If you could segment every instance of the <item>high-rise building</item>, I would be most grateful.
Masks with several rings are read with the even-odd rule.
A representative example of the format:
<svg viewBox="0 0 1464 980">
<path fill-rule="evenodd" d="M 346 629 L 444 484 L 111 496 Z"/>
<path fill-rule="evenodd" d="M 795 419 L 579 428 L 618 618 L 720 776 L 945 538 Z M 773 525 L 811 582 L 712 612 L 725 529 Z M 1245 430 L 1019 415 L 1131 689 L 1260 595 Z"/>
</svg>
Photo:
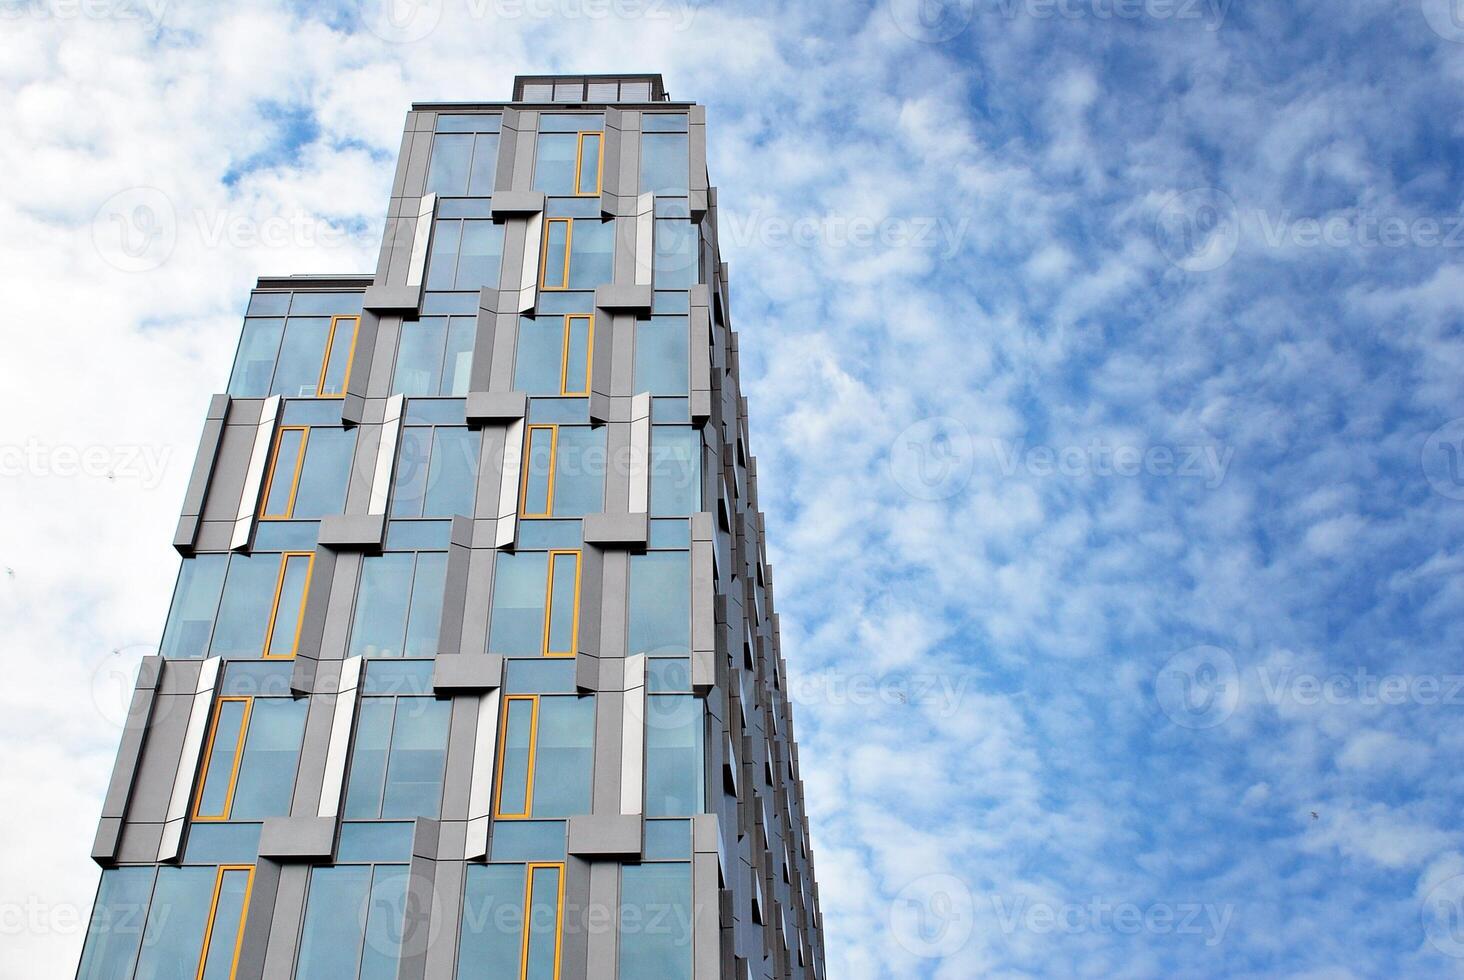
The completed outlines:
<svg viewBox="0 0 1464 980">
<path fill-rule="evenodd" d="M 717 196 L 707 181 L 704 108 L 668 98 L 659 75 L 518 77 L 511 103 L 416 104 L 408 115 L 375 274 L 262 278 L 250 298 L 227 391 L 212 398 L 174 543 L 183 561 L 158 653 L 143 658 L 92 854 L 104 869 L 78 973 L 82 980 L 448 978 L 677 980 L 824 977 L 822 929 L 769 567 L 717 229 Z"/>
</svg>

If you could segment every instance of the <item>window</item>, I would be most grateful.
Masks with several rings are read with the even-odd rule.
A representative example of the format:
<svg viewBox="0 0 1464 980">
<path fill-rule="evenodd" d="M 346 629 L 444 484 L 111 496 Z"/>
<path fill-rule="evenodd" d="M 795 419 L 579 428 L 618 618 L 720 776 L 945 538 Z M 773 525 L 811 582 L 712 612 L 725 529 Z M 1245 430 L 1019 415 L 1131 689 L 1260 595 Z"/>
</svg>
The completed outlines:
<svg viewBox="0 0 1464 980">
<path fill-rule="evenodd" d="M 182 560 L 173 600 L 159 651 L 166 659 L 186 659 L 201 658 L 206 655 L 229 560 L 229 555 L 208 554 Z"/>
<path fill-rule="evenodd" d="M 436 818 L 440 811 L 451 701 L 439 701 L 429 696 L 374 696 L 362 697 L 344 813 L 346 819 L 407 819 L 418 817 Z"/>
<path fill-rule="evenodd" d="M 636 321 L 634 353 L 634 390 L 654 395 L 685 396 L 689 393 L 690 333 L 689 316 L 659 315 Z"/>
<path fill-rule="evenodd" d="M 393 518 L 469 516 L 473 514 L 482 435 L 462 426 L 409 425 L 404 427 L 396 467 L 390 513 Z"/>
<path fill-rule="evenodd" d="M 199 556 L 209 560 L 203 570 L 191 576 L 183 610 L 174 602 L 180 618 L 175 621 L 171 613 L 162 648 L 180 655 L 202 656 L 204 648 L 212 656 L 289 658 L 296 654 L 313 565 L 313 552 L 256 553 L 251 555 L 238 554 L 227 557 L 227 572 L 219 598 L 209 591 L 225 556 Z M 205 577 L 209 580 L 194 591 L 195 582 Z"/>
<path fill-rule="evenodd" d="M 520 317 L 516 356 L 514 388 L 532 395 L 561 396 L 588 396 L 590 388 L 593 344 L 594 318 L 589 314 L 569 314 L 561 316 Z"/>
<path fill-rule="evenodd" d="M 218 698 L 202 762 L 202 774 L 192 817 L 197 821 L 256 820 L 288 814 L 305 721 L 307 701 L 283 697 L 228 697 Z"/>
<path fill-rule="evenodd" d="M 692 973 L 692 889 L 690 865 L 683 862 L 628 865 L 622 866 L 619 917 L 619 976 L 624 977 L 654 977 L 658 980 L 690 980 Z"/>
<path fill-rule="evenodd" d="M 571 195 L 576 196 L 598 195 L 601 191 L 601 178 L 603 166 L 603 115 L 561 115 L 545 114 L 541 119 L 537 143 L 533 189 L 555 196 Z"/>
<path fill-rule="evenodd" d="M 234 397 L 256 398 L 274 395 L 289 397 L 339 397 L 344 393 L 359 326 L 362 294 L 356 293 L 254 293 L 247 313 L 227 392 Z"/>
<path fill-rule="evenodd" d="M 541 263 L 541 288 L 545 290 L 588 289 L 611 282 L 613 278 L 614 222 L 593 218 L 579 219 L 545 218 Z"/>
<path fill-rule="evenodd" d="M 438 125 L 439 132 L 435 135 L 429 164 L 426 191 L 444 196 L 491 196 L 495 177 L 499 138 L 497 134 L 498 117 L 478 116 L 482 120 L 492 120 L 494 132 L 474 133 L 470 131 L 444 133 L 442 120 Z M 468 121 L 469 127 L 480 128 L 487 123 L 473 124 L 471 115 L 451 118 Z"/>
<path fill-rule="evenodd" d="M 525 518 L 576 517 L 600 511 L 603 507 L 605 456 L 605 432 L 586 426 L 535 424 L 526 427 L 521 480 L 520 516 Z"/>
<path fill-rule="evenodd" d="M 689 171 L 689 150 L 688 137 L 684 131 L 680 133 L 660 132 L 644 132 L 641 137 L 640 180 L 640 193 L 650 192 L 659 195 L 684 197 L 688 195 Z M 656 117 L 644 116 L 646 122 Z"/>
<path fill-rule="evenodd" d="M 686 220 L 674 219 L 658 219 L 654 222 L 653 281 L 656 289 L 686 289 L 699 282 L 699 232 L 697 226 Z"/>
<path fill-rule="evenodd" d="M 87 936 L 77 980 L 129 980 L 136 978 L 186 977 L 201 980 L 231 980 L 237 965 L 254 868 L 250 865 L 110 869 L 103 873 Z"/>
<path fill-rule="evenodd" d="M 462 920 L 458 975 L 495 980 L 558 980 L 560 975 L 564 894 L 564 864 L 550 863 L 467 865 Z"/>
<path fill-rule="evenodd" d="M 690 556 L 687 551 L 652 551 L 630 556 L 628 592 L 628 654 L 689 654 L 691 630 L 690 619 L 691 591 Z"/>
<path fill-rule="evenodd" d="M 512 656 L 573 656 L 577 653 L 580 579 L 580 551 L 564 551 L 501 553 L 497 556 L 489 641 L 489 652 Z"/>
<path fill-rule="evenodd" d="M 701 433 L 691 426 L 652 426 L 650 453 L 650 514 L 661 516 L 672 515 L 679 516 L 692 514 L 701 511 Z"/>
<path fill-rule="evenodd" d="M 154 867 L 125 867 L 104 870 L 91 914 L 76 980 L 129 980 L 141 941 L 143 914 L 148 905 L 155 871 Z"/>
<path fill-rule="evenodd" d="M 595 702 L 593 697 L 520 695 L 505 696 L 500 734 L 498 790 L 495 802 L 495 817 L 503 819 L 561 817 L 589 813 L 594 739 Z"/>
<path fill-rule="evenodd" d="M 277 431 L 265 484 L 260 514 L 262 521 L 295 518 L 316 519 L 343 511 L 355 442 L 355 433 L 341 428 L 322 426 L 283 426 Z"/>
<path fill-rule="evenodd" d="M 443 219 L 435 222 L 429 261 L 426 287 L 430 290 L 475 290 L 483 287 L 496 288 L 499 283 L 504 227 L 489 220 L 461 219 Z"/>
<path fill-rule="evenodd" d="M 393 382 L 393 392 L 411 396 L 465 396 L 468 391 L 476 331 L 476 316 L 424 316 L 419 321 L 403 321 Z"/>
<path fill-rule="evenodd" d="M 361 865 L 341 864 L 331 867 L 312 867 L 295 980 L 394 980 L 397 974 L 401 946 L 406 926 L 408 867 L 394 864 Z"/>
<path fill-rule="evenodd" d="M 691 695 L 649 695 L 646 699 L 645 787 L 645 812 L 647 816 L 682 817 L 704 812 L 702 703 Z"/>
<path fill-rule="evenodd" d="M 445 585 L 447 554 L 440 552 L 401 552 L 363 558 L 348 656 L 383 657 L 432 657 L 436 655 Z"/>
<path fill-rule="evenodd" d="M 276 583 L 263 654 L 265 658 L 293 658 L 297 653 L 314 556 L 314 552 L 290 552 L 282 554 L 278 579 Z"/>
</svg>

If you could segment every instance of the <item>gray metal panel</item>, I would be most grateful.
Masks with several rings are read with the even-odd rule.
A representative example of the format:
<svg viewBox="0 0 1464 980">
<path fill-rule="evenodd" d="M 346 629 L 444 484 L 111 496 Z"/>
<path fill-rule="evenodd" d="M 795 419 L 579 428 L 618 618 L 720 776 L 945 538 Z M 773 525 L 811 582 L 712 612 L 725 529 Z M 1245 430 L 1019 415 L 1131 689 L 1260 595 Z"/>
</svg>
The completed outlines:
<svg viewBox="0 0 1464 980">
<path fill-rule="evenodd" d="M 618 930 L 612 927 L 589 931 L 588 944 L 586 980 L 617 980 L 618 942 Z M 594 862 L 589 865 L 589 908 L 613 910 L 619 908 L 620 882 L 620 868 L 618 864 Z"/>
<path fill-rule="evenodd" d="M 434 689 L 439 695 L 493 690 L 502 686 L 504 661 L 502 657 L 494 654 L 475 653 L 455 656 L 441 656 L 434 662 L 433 681 Z"/>
<path fill-rule="evenodd" d="M 467 598 L 473 524 L 470 518 L 459 515 L 452 518 L 450 541 L 441 616 L 439 624 L 438 656 L 457 655 L 461 651 L 463 624 Z"/>
<path fill-rule="evenodd" d="M 480 290 L 479 307 L 475 324 L 475 339 L 469 374 L 469 400 L 476 392 L 485 392 L 491 389 L 491 370 L 497 342 L 497 310 L 501 293 L 498 289 L 485 287 Z M 472 419 L 472 411 L 467 414 Z"/>
<path fill-rule="evenodd" d="M 369 395 L 372 367 L 381 319 L 376 313 L 363 311 L 360 321 L 352 354 L 346 391 L 347 397 L 343 400 L 342 413 L 343 422 L 358 424 L 362 421 L 363 399 Z"/>
<path fill-rule="evenodd" d="M 469 800 L 472 789 L 473 765 L 480 699 L 476 694 L 463 693 L 452 698 L 450 727 L 445 764 L 443 796 L 440 814 L 444 820 L 463 821 L 469 817 Z M 496 659 L 482 656 L 445 658 L 442 662 L 466 662 Z M 455 856 L 461 857 L 463 853 L 459 850 Z"/>
<path fill-rule="evenodd" d="M 641 284 L 627 281 L 598 286 L 595 291 L 595 304 L 598 309 L 610 312 L 624 311 L 648 316 L 652 308 L 653 290 L 649 284 Z"/>
<path fill-rule="evenodd" d="M 643 840 L 643 818 L 638 814 L 601 813 L 590 815 L 570 816 L 568 830 L 568 854 L 584 858 L 637 860 L 641 856 Z"/>
<path fill-rule="evenodd" d="M 160 656 L 150 655 L 142 659 L 112 773 L 102 807 L 100 824 L 92 852 L 93 858 L 104 865 L 115 859 L 121 835 L 122 819 L 126 816 L 149 727 L 153 722 L 154 709 L 157 705 L 157 688 L 164 661 Z"/>
<path fill-rule="evenodd" d="M 292 690 L 302 694 L 314 693 L 315 688 L 315 662 L 323 657 L 322 643 L 339 553 L 329 548 L 318 547 L 315 552 L 305 606 L 303 613 L 297 650 L 292 676 Z"/>
<path fill-rule="evenodd" d="M 438 919 L 434 889 L 439 831 L 439 823 L 434 820 L 417 818 L 414 834 L 413 852 L 407 884 L 404 921 L 399 954 L 398 980 L 423 980 L 426 974 L 427 959 L 435 934 L 441 932 L 445 925 L 450 930 L 456 927 L 456 923 L 445 923 Z"/>
<path fill-rule="evenodd" d="M 338 551 L 349 550 L 378 551 L 384 542 L 386 527 L 386 514 L 343 514 L 327 516 L 322 520 L 318 544 L 323 547 Z"/>
<path fill-rule="evenodd" d="M 689 199 L 692 221 L 701 221 L 709 205 L 707 169 L 705 108 L 701 106 L 692 106 L 689 113 L 688 161 L 689 165 Z"/>
<path fill-rule="evenodd" d="M 327 862 L 333 857 L 337 823 L 334 818 L 313 816 L 293 816 L 266 819 L 261 830 L 259 857 L 281 862 Z"/>
<path fill-rule="evenodd" d="M 269 924 L 268 944 L 260 977 L 264 978 L 289 977 L 294 975 L 294 966 L 307 899 L 311 867 L 305 864 L 290 864 L 279 868 L 273 919 Z"/>
<path fill-rule="evenodd" d="M 618 547 L 644 550 L 648 540 L 648 516 L 644 513 L 596 513 L 586 515 L 583 521 L 584 543 L 603 547 Z"/>
<path fill-rule="evenodd" d="M 456 973 L 458 924 L 463 920 L 462 901 L 466 867 L 461 860 L 438 860 L 433 879 L 433 900 L 431 912 L 434 920 L 440 924 L 429 943 L 425 959 L 425 980 L 454 980 Z M 444 834 L 448 826 L 444 824 Z"/>
<path fill-rule="evenodd" d="M 546 197 L 543 192 L 532 190 L 507 190 L 494 192 L 491 203 L 492 216 L 495 221 L 503 221 L 510 217 L 529 216 L 537 216 L 545 210 Z"/>
<path fill-rule="evenodd" d="M 193 694 L 157 694 L 140 758 L 133 781 L 127 816 L 129 822 L 161 822 L 165 819 L 179 763 L 192 706 Z"/>
<path fill-rule="evenodd" d="M 222 430 L 219 447 L 214 457 L 207 490 L 200 515 L 204 521 L 235 521 L 255 439 L 260 401 L 243 402 L 236 399 L 235 406 Z M 253 412 L 240 410 L 245 406 L 252 407 Z"/>
<path fill-rule="evenodd" d="M 336 696 L 332 694 L 321 694 L 309 699 L 306 721 L 295 777 L 295 786 L 291 810 L 292 814 L 316 814 L 320 802 L 336 713 Z M 322 678 L 317 678 L 318 691 Z"/>
<path fill-rule="evenodd" d="M 513 294 L 514 302 L 509 309 L 503 309 L 496 314 L 493 323 L 492 359 L 489 366 L 488 385 L 492 391 L 507 391 L 513 387 L 519 319 L 517 294 Z"/>
<path fill-rule="evenodd" d="M 468 393 L 466 413 L 470 424 L 477 426 L 522 420 L 527 415 L 527 394 L 521 391 L 475 391 Z"/>
</svg>

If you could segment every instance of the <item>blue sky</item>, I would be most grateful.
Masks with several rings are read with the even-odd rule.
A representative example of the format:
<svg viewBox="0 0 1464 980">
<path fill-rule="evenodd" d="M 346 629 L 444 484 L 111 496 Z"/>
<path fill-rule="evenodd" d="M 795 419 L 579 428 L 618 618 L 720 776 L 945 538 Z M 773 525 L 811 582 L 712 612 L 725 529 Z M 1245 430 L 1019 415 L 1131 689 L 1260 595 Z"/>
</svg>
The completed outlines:
<svg viewBox="0 0 1464 980">
<path fill-rule="evenodd" d="M 411 100 L 503 98 L 516 72 L 660 70 L 674 95 L 704 102 L 759 474 L 834 977 L 1464 977 L 1464 931 L 1448 928 L 1464 894 L 1463 664 L 1457 634 L 1464 607 L 1464 471 L 1449 466 L 1464 445 L 1463 13 L 1447 1 L 991 0 L 784 5 L 638 0 L 440 0 L 392 22 L 353 4 L 99 4 L 84 16 L 57 2 L 0 5 L 1 261 L 10 307 L 0 385 L 13 402 L 0 417 L 0 614 L 11 627 L 13 682 L 0 691 L 0 793 L 29 805 L 0 817 L 0 915 L 9 977 L 67 975 L 97 874 L 84 855 L 116 745 L 119 685 L 159 635 L 177 563 L 168 546 L 208 396 L 224 386 L 247 289 L 258 274 L 372 269 L 403 115 Z M 128 252 L 116 219 L 156 215 L 156 236 Z"/>
</svg>

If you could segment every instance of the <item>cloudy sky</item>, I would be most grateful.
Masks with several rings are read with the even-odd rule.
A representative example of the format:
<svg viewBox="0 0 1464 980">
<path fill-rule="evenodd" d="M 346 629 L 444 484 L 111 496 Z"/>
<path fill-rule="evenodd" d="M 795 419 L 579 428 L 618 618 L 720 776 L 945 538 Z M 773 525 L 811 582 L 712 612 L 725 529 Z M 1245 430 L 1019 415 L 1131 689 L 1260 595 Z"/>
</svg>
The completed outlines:
<svg viewBox="0 0 1464 980">
<path fill-rule="evenodd" d="M 98 874 L 87 855 L 137 659 L 156 646 L 178 562 L 169 544 L 209 395 L 224 388 L 247 291 L 258 274 L 369 271 L 374 264 L 403 114 L 412 100 L 505 99 L 514 73 L 661 71 L 673 95 L 708 105 L 711 179 L 721 190 L 722 227 L 807 787 L 832 978 L 1464 976 L 1464 655 L 1464 341 L 1464 3 L 1444 0 L 966 0 L 782 5 L 678 0 L 434 0 L 387 17 L 373 4 L 0 0 L 0 331 L 0 610 L 10 641 L 0 701 L 0 976 L 69 976 Z M 122 236 L 146 232 L 154 246 L 139 257 Z"/>
</svg>

